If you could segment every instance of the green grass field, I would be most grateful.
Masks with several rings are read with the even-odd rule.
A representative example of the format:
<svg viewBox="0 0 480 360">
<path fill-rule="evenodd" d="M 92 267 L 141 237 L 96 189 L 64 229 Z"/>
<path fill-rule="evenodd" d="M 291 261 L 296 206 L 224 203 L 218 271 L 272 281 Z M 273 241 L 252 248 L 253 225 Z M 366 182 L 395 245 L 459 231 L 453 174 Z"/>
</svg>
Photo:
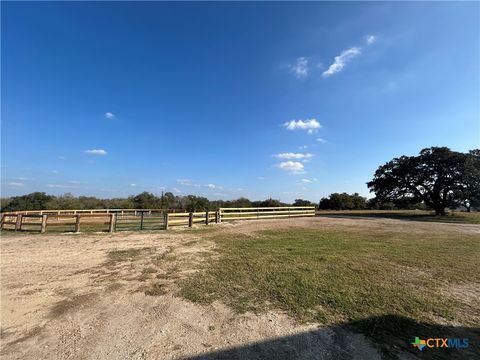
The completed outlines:
<svg viewBox="0 0 480 360">
<path fill-rule="evenodd" d="M 398 219 L 420 221 L 437 222 L 460 223 L 480 224 L 480 212 L 461 212 L 457 211 L 453 212 L 449 212 L 446 216 L 435 216 L 434 212 L 430 211 L 416 210 L 352 210 L 339 211 L 329 210 L 321 210 L 316 212 L 317 215 L 322 216 L 331 216 L 374 217 Z"/>
<path fill-rule="evenodd" d="M 392 345 L 402 346 L 409 339 L 427 331 L 435 333 L 442 322 L 459 323 L 467 327 L 477 326 L 480 321 L 479 299 L 470 299 L 472 303 L 461 301 L 452 289 L 456 287 L 469 289 L 480 284 L 480 236 L 476 234 L 457 234 L 451 231 L 414 232 L 408 224 L 403 231 L 341 230 L 302 229 L 261 231 L 254 236 L 232 236 L 212 235 L 217 245 L 217 253 L 210 257 L 204 269 L 181 283 L 181 294 L 191 301 L 205 303 L 220 300 L 239 313 L 248 311 L 259 312 L 271 309 L 282 309 L 301 322 L 315 321 L 325 325 L 346 324 L 365 334 L 380 346 L 387 356 L 392 355 Z"/>
</svg>

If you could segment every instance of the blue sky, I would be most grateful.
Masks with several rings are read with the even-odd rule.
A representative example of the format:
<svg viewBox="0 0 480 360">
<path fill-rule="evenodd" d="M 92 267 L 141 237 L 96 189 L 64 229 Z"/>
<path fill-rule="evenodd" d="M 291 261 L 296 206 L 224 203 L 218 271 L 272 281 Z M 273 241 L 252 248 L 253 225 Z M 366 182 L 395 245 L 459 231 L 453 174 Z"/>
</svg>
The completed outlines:
<svg viewBox="0 0 480 360">
<path fill-rule="evenodd" d="M 227 199 L 245 196 L 254 199 L 272 197 L 290 201 L 298 197 L 316 201 L 332 192 L 357 192 L 370 197 L 366 184 L 378 166 L 396 156 L 415 153 L 427 146 L 446 146 L 459 151 L 480 147 L 479 2 L 402 3 L 169 3 L 57 2 L 40 3 L 2 2 L 1 86 L 2 197 L 38 191 L 114 197 L 148 191 L 158 194 L 162 191 Z"/>
</svg>

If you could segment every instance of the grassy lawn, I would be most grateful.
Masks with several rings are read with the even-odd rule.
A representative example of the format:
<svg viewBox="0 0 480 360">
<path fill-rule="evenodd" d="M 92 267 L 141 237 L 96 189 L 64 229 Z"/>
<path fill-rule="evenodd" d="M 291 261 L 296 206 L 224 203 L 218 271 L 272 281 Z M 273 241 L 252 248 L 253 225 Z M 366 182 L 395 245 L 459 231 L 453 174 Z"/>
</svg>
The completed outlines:
<svg viewBox="0 0 480 360">
<path fill-rule="evenodd" d="M 390 211 L 384 210 L 355 210 L 339 211 L 321 210 L 316 212 L 317 215 L 324 216 L 339 215 L 337 216 L 378 217 L 411 220 L 419 221 L 438 222 L 461 223 L 480 224 L 480 212 L 450 212 L 445 216 L 435 216 L 434 212 L 419 210 L 394 210 Z"/>
<path fill-rule="evenodd" d="M 428 330 L 439 336 L 437 324 L 455 322 L 467 327 L 479 326 L 480 316 L 478 308 L 456 298 L 450 286 L 480 286 L 480 240 L 478 234 L 459 234 L 438 232 L 434 234 L 409 232 L 407 227 L 405 232 L 378 233 L 343 231 L 326 231 L 306 229 L 261 231 L 254 236 L 239 236 L 212 235 L 217 244 L 218 253 L 210 257 L 204 269 L 181 283 L 181 294 L 194 302 L 207 303 L 219 299 L 239 313 L 249 311 L 258 312 L 270 309 L 281 309 L 302 322 L 315 321 L 326 325 L 345 324 L 367 335 L 389 356 L 393 356 L 392 345 L 403 347 L 416 336 L 422 335 Z"/>
</svg>

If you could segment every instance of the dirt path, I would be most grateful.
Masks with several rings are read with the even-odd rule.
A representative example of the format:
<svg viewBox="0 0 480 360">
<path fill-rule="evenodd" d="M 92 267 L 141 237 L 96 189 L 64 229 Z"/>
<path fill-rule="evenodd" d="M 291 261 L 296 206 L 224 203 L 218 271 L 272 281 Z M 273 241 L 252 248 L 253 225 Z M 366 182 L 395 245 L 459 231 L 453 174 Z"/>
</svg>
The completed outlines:
<svg viewBox="0 0 480 360">
<path fill-rule="evenodd" d="M 200 359 L 229 358 L 270 359 L 325 359 L 336 358 L 375 359 L 381 356 L 361 335 L 353 334 L 341 328 L 319 328 L 315 325 L 299 325 L 286 315 L 279 312 L 237 315 L 219 303 L 203 306 L 187 302 L 176 295 L 176 281 L 197 269 L 206 252 L 211 251 L 214 245 L 208 238 L 209 230 L 199 230 L 149 233 L 126 233 L 87 235 L 26 235 L 4 236 L 1 241 L 1 329 L 2 333 L 1 356 L 5 359 L 176 359 L 194 357 Z M 310 218 L 294 222 L 286 220 L 256 221 L 218 225 L 217 231 L 235 234 L 245 234 L 264 229 L 292 227 L 334 228 L 353 229 L 365 226 L 381 231 L 387 226 L 390 232 L 404 225 L 398 220 L 379 219 L 362 221 L 348 219 Z M 440 224 L 456 231 L 478 232 L 479 228 L 466 225 Z M 433 225 L 438 229 L 439 224 L 421 223 L 414 231 L 429 231 Z"/>
</svg>

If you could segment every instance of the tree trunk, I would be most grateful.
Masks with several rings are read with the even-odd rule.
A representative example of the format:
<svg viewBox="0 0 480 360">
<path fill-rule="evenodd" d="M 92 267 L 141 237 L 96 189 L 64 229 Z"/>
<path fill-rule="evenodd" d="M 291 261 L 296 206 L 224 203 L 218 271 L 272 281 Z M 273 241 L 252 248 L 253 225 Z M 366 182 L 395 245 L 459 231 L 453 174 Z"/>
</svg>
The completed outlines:
<svg viewBox="0 0 480 360">
<path fill-rule="evenodd" d="M 445 208 L 443 207 L 436 207 L 435 210 L 435 215 L 438 216 L 444 216 L 446 215 Z"/>
</svg>

